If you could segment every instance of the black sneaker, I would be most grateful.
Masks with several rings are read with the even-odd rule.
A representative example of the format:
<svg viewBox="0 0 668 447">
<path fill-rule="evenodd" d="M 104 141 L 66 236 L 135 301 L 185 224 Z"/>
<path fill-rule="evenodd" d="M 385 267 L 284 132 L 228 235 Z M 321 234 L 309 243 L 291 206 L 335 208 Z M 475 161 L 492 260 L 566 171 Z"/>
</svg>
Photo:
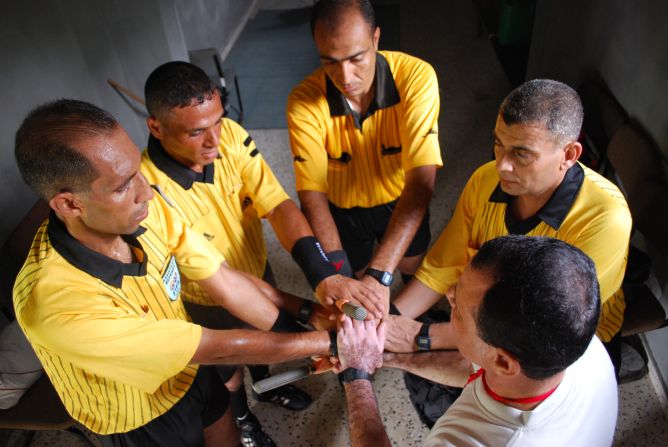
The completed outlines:
<svg viewBox="0 0 668 447">
<path fill-rule="evenodd" d="M 293 411 L 300 411 L 305 409 L 312 403 L 313 399 L 304 391 L 292 385 L 288 384 L 270 391 L 260 394 L 253 391 L 253 397 L 258 400 L 271 403 Z"/>
<path fill-rule="evenodd" d="M 276 447 L 276 445 L 272 439 L 263 430 L 260 423 L 253 413 L 249 412 L 243 420 L 235 420 L 240 431 L 240 439 L 242 447 Z"/>
</svg>

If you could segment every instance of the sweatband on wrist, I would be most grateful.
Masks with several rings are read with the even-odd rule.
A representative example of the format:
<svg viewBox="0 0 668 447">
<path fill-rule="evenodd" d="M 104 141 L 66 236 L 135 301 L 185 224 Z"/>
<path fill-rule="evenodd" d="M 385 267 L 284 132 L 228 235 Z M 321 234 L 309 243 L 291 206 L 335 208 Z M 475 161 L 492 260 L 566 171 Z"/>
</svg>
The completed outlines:
<svg viewBox="0 0 668 447">
<path fill-rule="evenodd" d="M 318 240 L 312 236 L 305 236 L 296 241 L 291 251 L 292 257 L 302 270 L 312 288 L 315 289 L 322 280 L 337 273 L 335 267 L 331 265 Z"/>
<path fill-rule="evenodd" d="M 401 315 L 400 311 L 398 309 L 394 304 L 390 303 L 389 312 L 390 315 Z"/>
<path fill-rule="evenodd" d="M 278 317 L 269 331 L 276 332 L 293 333 L 306 331 L 295 319 L 292 315 L 281 309 L 279 309 Z"/>
<path fill-rule="evenodd" d="M 338 357 L 337 331 L 328 331 L 330 339 L 330 351 L 331 357 Z"/>
<path fill-rule="evenodd" d="M 298 313 L 296 317 L 299 322 L 303 324 L 308 324 L 310 318 L 313 312 L 314 301 L 308 300 L 304 300 L 303 304 L 300 307 Z"/>
<path fill-rule="evenodd" d="M 336 250 L 325 253 L 329 260 L 331 265 L 333 265 L 337 273 L 350 278 L 353 278 L 353 271 L 349 260 L 345 251 L 343 250 Z"/>
</svg>

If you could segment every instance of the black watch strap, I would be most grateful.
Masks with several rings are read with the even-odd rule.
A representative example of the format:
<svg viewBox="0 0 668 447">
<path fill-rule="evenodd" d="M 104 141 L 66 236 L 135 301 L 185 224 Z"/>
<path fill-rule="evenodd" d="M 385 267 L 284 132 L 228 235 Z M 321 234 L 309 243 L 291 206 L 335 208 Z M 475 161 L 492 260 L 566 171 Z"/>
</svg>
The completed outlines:
<svg viewBox="0 0 668 447">
<path fill-rule="evenodd" d="M 370 381 L 373 377 L 373 375 L 365 371 L 359 369 L 353 368 L 348 368 L 339 374 L 341 382 L 345 384 L 351 382 L 355 380 L 366 380 Z"/>
<path fill-rule="evenodd" d="M 424 322 L 416 338 L 416 343 L 419 351 L 429 351 L 431 348 L 431 339 L 429 335 L 429 330 L 430 324 Z"/>
<path fill-rule="evenodd" d="M 330 351 L 331 357 L 338 357 L 337 333 L 337 332 L 332 330 L 332 331 L 327 332 L 329 333 L 330 341 Z"/>
<path fill-rule="evenodd" d="M 297 317 L 297 321 L 304 324 L 308 324 L 310 318 L 313 312 L 314 301 L 308 300 L 304 300 L 298 312 Z"/>
<path fill-rule="evenodd" d="M 365 271 L 365 275 L 371 276 L 375 279 L 382 285 L 389 287 L 392 283 L 394 279 L 392 273 L 371 268 L 367 268 Z"/>
</svg>

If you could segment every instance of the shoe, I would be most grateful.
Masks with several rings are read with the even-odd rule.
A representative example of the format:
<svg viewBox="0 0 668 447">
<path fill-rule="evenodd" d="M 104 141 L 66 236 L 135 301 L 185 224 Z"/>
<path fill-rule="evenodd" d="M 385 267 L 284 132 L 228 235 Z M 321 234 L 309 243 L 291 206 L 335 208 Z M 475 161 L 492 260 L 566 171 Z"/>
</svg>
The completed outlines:
<svg viewBox="0 0 668 447">
<path fill-rule="evenodd" d="M 242 447 L 276 447 L 276 445 L 272 439 L 263 430 L 259 421 L 254 414 L 248 412 L 246 416 L 243 420 L 235 420 L 240 431 L 240 439 Z"/>
<path fill-rule="evenodd" d="M 270 391 L 260 394 L 253 391 L 253 397 L 257 400 L 271 403 L 293 411 L 301 411 L 307 408 L 311 404 L 313 400 L 307 393 L 292 385 L 288 384 Z"/>
</svg>

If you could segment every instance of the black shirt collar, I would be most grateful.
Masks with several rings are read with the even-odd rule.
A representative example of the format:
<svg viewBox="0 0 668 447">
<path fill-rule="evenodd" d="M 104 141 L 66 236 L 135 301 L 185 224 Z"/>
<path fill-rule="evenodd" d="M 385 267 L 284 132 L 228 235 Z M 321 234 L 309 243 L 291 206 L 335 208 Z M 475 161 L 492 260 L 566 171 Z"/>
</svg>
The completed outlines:
<svg viewBox="0 0 668 447">
<path fill-rule="evenodd" d="M 506 211 L 505 219 L 506 225 L 510 233 L 515 234 L 525 234 L 532 230 L 541 220 L 556 230 L 560 230 L 559 229 L 573 205 L 581 188 L 584 178 L 584 169 L 577 163 L 566 172 L 566 173 L 561 183 L 557 188 L 544 206 L 533 216 L 523 221 L 515 221 L 512 217 L 510 212 Z M 489 198 L 490 202 L 510 204 L 514 196 L 507 195 L 501 188 L 499 183 Z"/>
<path fill-rule="evenodd" d="M 196 172 L 184 166 L 172 158 L 161 145 L 160 140 L 150 135 L 147 148 L 149 156 L 158 169 L 159 169 L 186 190 L 190 189 L 194 182 L 210 183 L 214 184 L 214 162 L 203 167 L 203 173 Z"/>
<path fill-rule="evenodd" d="M 69 234 L 64 224 L 52 211 L 49 216 L 48 229 L 47 229 L 51 244 L 58 253 L 73 266 L 103 281 L 108 284 L 118 288 L 122 287 L 123 276 L 146 276 L 148 256 L 136 238 L 145 232 L 146 228 L 140 226 L 136 232 L 131 235 L 123 235 L 122 237 L 128 244 L 139 249 L 144 253 L 142 262 L 135 262 L 127 264 L 108 257 L 86 247 Z"/>
<path fill-rule="evenodd" d="M 331 116 L 341 116 L 351 114 L 355 119 L 355 124 L 357 128 L 361 128 L 361 124 L 367 117 L 371 115 L 377 110 L 394 106 L 400 102 L 400 97 L 393 76 L 386 58 L 381 53 L 376 53 L 376 65 L 374 81 L 374 96 L 365 115 L 361 117 L 350 106 L 344 95 L 338 90 L 326 74 L 325 76 L 326 84 L 326 94 Z"/>
</svg>

